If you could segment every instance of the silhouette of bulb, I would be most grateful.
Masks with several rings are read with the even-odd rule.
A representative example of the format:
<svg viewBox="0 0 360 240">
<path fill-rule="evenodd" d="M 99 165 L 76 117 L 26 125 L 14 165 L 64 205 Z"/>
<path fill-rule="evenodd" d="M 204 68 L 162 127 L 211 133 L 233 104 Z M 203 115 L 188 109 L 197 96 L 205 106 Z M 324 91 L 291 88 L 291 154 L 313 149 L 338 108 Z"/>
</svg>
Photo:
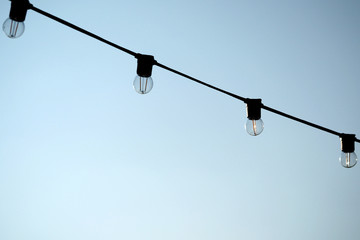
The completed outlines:
<svg viewBox="0 0 360 240">
<path fill-rule="evenodd" d="M 153 81 L 151 77 L 141 77 L 137 75 L 133 83 L 134 89 L 140 94 L 146 94 L 150 92 L 153 87 Z"/>
<path fill-rule="evenodd" d="M 260 135 L 264 128 L 264 124 L 262 120 L 263 119 L 253 120 L 249 119 L 246 121 L 245 128 L 248 134 L 252 135 L 250 136 L 255 136 Z"/>
<path fill-rule="evenodd" d="M 340 156 L 339 160 L 342 166 L 346 168 L 350 168 L 354 167 L 357 163 L 357 156 L 355 152 L 341 152 L 341 156 Z"/>
<path fill-rule="evenodd" d="M 3 30 L 5 33 L 9 38 L 17 38 L 21 36 L 24 32 L 25 28 L 25 26 L 24 22 L 19 22 L 9 18 L 4 22 L 3 26 Z"/>
</svg>

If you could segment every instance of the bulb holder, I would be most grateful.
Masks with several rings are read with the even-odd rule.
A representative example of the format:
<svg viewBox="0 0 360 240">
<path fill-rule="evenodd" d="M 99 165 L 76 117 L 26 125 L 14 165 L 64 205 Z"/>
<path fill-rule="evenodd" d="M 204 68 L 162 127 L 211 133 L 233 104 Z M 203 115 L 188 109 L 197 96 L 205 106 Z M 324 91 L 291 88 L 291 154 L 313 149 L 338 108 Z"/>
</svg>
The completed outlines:
<svg viewBox="0 0 360 240">
<path fill-rule="evenodd" d="M 341 146 L 341 151 L 345 153 L 351 153 L 355 151 L 355 134 L 343 134 L 340 136 Z"/>
<path fill-rule="evenodd" d="M 31 5 L 28 0 L 11 0 L 11 7 L 9 17 L 11 19 L 18 22 L 24 22 L 26 17 L 27 11 L 30 7 Z"/>
<path fill-rule="evenodd" d="M 261 101 L 263 100 L 259 99 L 246 99 L 245 102 L 247 105 L 246 109 L 247 111 L 247 118 L 250 120 L 259 120 L 261 117 L 261 109 L 262 105 Z"/>
<path fill-rule="evenodd" d="M 136 55 L 137 61 L 137 74 L 138 76 L 147 78 L 151 76 L 152 74 L 152 68 L 155 62 L 154 57 L 155 56 L 147 55 L 138 54 Z"/>
</svg>

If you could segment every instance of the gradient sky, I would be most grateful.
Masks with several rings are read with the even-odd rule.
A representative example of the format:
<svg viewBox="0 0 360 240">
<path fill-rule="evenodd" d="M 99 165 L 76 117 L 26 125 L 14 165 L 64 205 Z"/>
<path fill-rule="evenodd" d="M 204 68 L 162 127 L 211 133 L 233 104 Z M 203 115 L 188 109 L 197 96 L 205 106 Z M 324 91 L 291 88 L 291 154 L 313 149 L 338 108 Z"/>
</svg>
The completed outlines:
<svg viewBox="0 0 360 240">
<path fill-rule="evenodd" d="M 25 24 L 27 29 L 21 38 L 13 40 L 1 34 L 0 78 L 0 240 L 119 240 L 220 240 L 305 240 L 357 240 L 360 236 L 360 165 L 348 170 L 339 165 L 340 142 L 338 137 L 264 111 L 262 117 L 265 124 L 264 132 L 256 137 L 249 136 L 244 129 L 246 114 L 244 103 L 156 67 L 153 71 L 154 87 L 148 95 L 139 95 L 132 88 L 136 70 L 136 59 L 29 10 Z M 174 1 L 83 1 L 57 1 L 33 0 L 35 6 L 67 20 L 133 51 L 153 55 L 160 62 L 243 97 L 261 98 L 266 105 L 340 132 L 360 134 L 360 116 L 358 92 L 360 88 L 360 2 L 339 0 L 269 1 L 192 0 Z M 11 2 L 2 0 L 0 4 L 0 16 L 4 21 L 8 16 Z M 356 144 L 358 155 L 360 146 Z"/>
</svg>

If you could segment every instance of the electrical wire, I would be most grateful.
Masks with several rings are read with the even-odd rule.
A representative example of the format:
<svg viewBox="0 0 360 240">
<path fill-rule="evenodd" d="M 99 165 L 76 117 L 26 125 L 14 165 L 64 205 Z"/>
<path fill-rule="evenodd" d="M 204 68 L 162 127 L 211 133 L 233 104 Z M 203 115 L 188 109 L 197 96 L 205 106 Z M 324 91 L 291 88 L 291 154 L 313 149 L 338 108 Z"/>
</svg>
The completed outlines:
<svg viewBox="0 0 360 240">
<path fill-rule="evenodd" d="M 33 6 L 34 5 L 30 5 L 29 8 L 30 9 L 40 14 L 50 18 L 73 29 L 89 36 L 98 40 L 115 48 L 131 55 L 135 57 L 137 54 L 134 52 L 130 50 L 116 44 L 105 39 L 86 30 L 75 25 L 60 18 L 46 12 Z"/>
<path fill-rule="evenodd" d="M 56 21 L 73 29 L 91 37 L 124 52 L 137 58 L 140 54 L 134 52 L 128 49 L 118 45 L 99 36 L 88 31 L 73 24 L 53 15 L 33 6 L 32 4 L 29 4 L 28 8 L 38 13 Z M 242 101 L 245 103 L 249 99 L 243 97 L 227 91 L 214 86 L 204 82 L 191 76 L 169 67 L 162 64 L 154 60 L 153 64 L 159 67 L 176 74 L 193 81 L 207 87 Z M 293 116 L 272 108 L 262 104 L 261 107 L 263 109 L 282 116 L 293 120 L 312 127 L 326 132 L 340 137 L 344 134 L 335 131 L 302 119 Z M 355 138 L 355 142 L 360 143 L 359 139 Z"/>
</svg>

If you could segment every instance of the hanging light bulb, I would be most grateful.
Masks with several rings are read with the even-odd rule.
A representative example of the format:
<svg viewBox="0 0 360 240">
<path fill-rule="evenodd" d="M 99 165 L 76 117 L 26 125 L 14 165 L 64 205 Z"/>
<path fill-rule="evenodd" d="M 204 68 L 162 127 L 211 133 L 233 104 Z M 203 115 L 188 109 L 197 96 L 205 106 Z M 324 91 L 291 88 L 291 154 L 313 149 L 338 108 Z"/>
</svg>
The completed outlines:
<svg viewBox="0 0 360 240">
<path fill-rule="evenodd" d="M 255 136 L 260 135 L 264 128 L 264 124 L 261 118 L 261 105 L 262 107 L 261 99 L 248 99 L 244 102 L 247 104 L 247 117 L 248 119 L 245 124 L 245 128 L 248 134 Z"/>
<path fill-rule="evenodd" d="M 357 156 L 355 152 L 355 135 L 353 134 L 342 134 L 340 137 L 341 145 L 341 149 L 342 151 L 339 160 L 342 166 L 346 168 L 351 168 L 356 165 L 357 161 Z"/>
<path fill-rule="evenodd" d="M 151 77 L 142 77 L 138 75 L 137 75 L 133 83 L 134 89 L 140 94 L 145 94 L 151 91 L 151 90 L 153 86 L 153 81 Z"/>
<path fill-rule="evenodd" d="M 21 36 L 24 32 L 25 28 L 25 26 L 24 22 L 18 22 L 9 18 L 4 22 L 3 26 L 3 30 L 8 37 L 11 38 L 17 38 Z"/>
<path fill-rule="evenodd" d="M 28 0 L 11 0 L 11 7 L 9 17 L 10 18 L 6 19 L 3 25 L 3 30 L 8 37 L 11 38 L 17 38 L 21 36 L 24 32 L 25 28 L 24 20 L 25 21 L 27 11 L 31 5 L 30 4 Z"/>
<path fill-rule="evenodd" d="M 153 86 L 153 81 L 151 77 L 152 72 L 152 68 L 155 62 L 154 57 L 150 55 L 145 55 L 139 54 L 135 57 L 138 59 L 137 71 L 137 75 L 133 83 L 134 89 L 140 94 L 146 94 L 152 90 Z"/>
</svg>

